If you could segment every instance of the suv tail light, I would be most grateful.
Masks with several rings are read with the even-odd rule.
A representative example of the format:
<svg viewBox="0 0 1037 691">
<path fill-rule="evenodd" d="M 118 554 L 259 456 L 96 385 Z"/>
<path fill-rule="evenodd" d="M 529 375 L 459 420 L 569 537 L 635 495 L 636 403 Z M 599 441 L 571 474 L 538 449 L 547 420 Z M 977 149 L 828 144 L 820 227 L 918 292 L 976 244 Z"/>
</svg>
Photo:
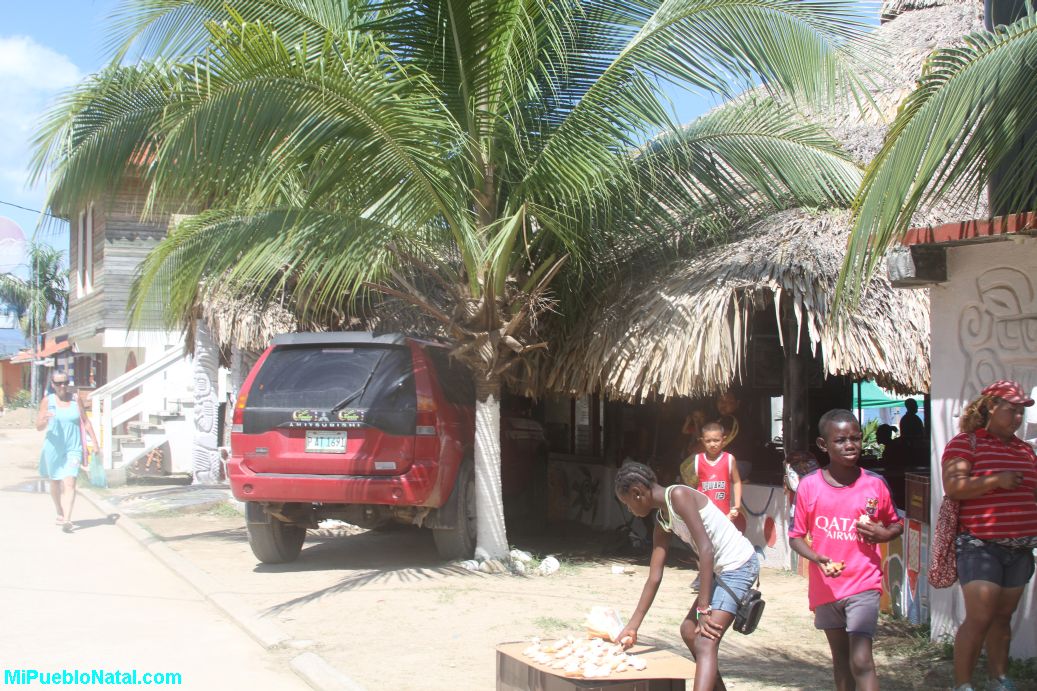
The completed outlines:
<svg viewBox="0 0 1037 691">
<path fill-rule="evenodd" d="M 415 426 L 415 435 L 420 436 L 435 436 L 437 433 L 436 425 L 437 421 L 436 406 L 433 398 L 419 394 L 417 398 L 417 410 Z"/>
<path fill-rule="evenodd" d="M 248 388 L 243 388 L 236 401 L 232 415 L 232 422 L 231 433 L 243 433 L 243 413 L 246 406 L 248 394 Z"/>
</svg>

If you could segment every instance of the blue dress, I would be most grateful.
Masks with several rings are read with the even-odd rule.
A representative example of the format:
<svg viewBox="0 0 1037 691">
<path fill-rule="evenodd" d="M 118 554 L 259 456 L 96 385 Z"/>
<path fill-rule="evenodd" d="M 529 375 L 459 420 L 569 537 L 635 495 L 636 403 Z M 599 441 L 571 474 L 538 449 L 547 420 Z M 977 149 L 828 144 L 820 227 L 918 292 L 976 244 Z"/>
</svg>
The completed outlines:
<svg viewBox="0 0 1037 691">
<path fill-rule="evenodd" d="M 59 480 L 69 477 L 77 477 L 83 458 L 83 449 L 80 422 L 80 410 L 75 399 L 71 400 L 67 406 L 59 406 L 55 395 L 51 394 L 47 396 L 48 410 L 52 416 L 47 427 L 39 464 L 40 475 L 53 480 Z"/>
</svg>

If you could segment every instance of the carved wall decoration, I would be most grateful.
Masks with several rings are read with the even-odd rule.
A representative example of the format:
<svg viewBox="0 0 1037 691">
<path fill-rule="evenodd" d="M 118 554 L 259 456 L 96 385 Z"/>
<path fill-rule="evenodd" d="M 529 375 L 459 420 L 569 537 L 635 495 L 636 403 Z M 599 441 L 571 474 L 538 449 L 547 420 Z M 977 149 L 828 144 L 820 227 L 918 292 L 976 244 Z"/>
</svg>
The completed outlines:
<svg viewBox="0 0 1037 691">
<path fill-rule="evenodd" d="M 959 315 L 958 328 L 959 341 L 966 363 L 959 401 L 966 402 L 974 399 L 986 384 L 999 379 L 1016 379 L 1027 391 L 1037 385 L 1037 288 L 1029 275 L 1018 269 L 1007 267 L 996 267 L 982 273 L 976 278 L 974 298 L 964 304 Z"/>
</svg>

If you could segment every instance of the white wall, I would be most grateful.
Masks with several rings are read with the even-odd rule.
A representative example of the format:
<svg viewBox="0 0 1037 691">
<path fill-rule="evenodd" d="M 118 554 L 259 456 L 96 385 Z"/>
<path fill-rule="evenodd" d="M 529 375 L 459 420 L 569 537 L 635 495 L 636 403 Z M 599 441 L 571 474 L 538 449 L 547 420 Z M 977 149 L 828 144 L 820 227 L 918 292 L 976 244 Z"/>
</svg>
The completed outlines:
<svg viewBox="0 0 1037 691">
<path fill-rule="evenodd" d="M 1006 241 L 952 247 L 947 250 L 948 281 L 931 289 L 932 357 L 932 483 L 931 522 L 934 526 L 943 493 L 940 460 L 944 446 L 958 430 L 958 416 L 964 404 L 975 397 L 987 383 L 1004 378 L 1017 380 L 1028 390 L 1037 385 L 1037 239 L 1028 239 L 1022 242 Z M 1031 583 L 1027 588 L 1014 621 L 1012 657 L 1037 657 L 1037 605 Z M 931 591 L 931 622 L 934 639 L 953 633 L 963 616 L 964 609 L 958 585 L 950 589 Z M 1032 430 L 1020 430 L 1021 435 L 1030 437 Z"/>
</svg>

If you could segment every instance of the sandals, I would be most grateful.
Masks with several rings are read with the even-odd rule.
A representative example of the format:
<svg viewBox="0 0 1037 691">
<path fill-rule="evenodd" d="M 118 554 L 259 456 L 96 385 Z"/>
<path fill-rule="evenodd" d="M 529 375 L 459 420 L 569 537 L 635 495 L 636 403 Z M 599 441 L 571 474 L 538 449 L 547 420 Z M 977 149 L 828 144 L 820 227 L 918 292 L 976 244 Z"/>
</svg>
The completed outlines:
<svg viewBox="0 0 1037 691">
<path fill-rule="evenodd" d="M 71 521 L 63 522 L 62 530 L 66 533 L 72 533 L 74 529 L 74 525 Z"/>
<path fill-rule="evenodd" d="M 55 518 L 54 524 L 55 522 L 55 525 L 64 525 L 65 521 L 64 517 L 60 515 Z"/>
</svg>

